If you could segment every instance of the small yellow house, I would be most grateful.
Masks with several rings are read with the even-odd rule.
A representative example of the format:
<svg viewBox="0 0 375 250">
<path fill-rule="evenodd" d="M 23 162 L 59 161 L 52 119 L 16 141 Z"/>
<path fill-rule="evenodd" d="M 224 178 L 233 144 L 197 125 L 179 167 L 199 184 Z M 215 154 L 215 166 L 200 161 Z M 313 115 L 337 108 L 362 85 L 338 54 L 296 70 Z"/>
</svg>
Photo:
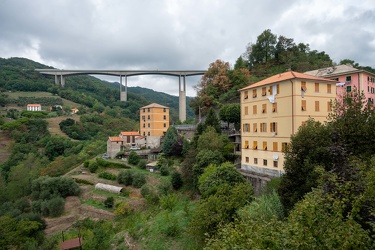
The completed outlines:
<svg viewBox="0 0 375 250">
<path fill-rule="evenodd" d="M 266 181 L 273 177 L 277 177 L 284 172 L 283 166 L 284 160 L 283 150 L 290 141 L 290 137 L 297 132 L 298 128 L 306 122 L 310 117 L 322 122 L 326 121 L 328 115 L 331 110 L 331 101 L 335 99 L 336 95 L 336 81 L 291 71 L 288 71 L 268 78 L 254 84 L 248 86 L 240 90 L 241 94 L 241 170 L 245 176 L 254 177 Z"/>
</svg>

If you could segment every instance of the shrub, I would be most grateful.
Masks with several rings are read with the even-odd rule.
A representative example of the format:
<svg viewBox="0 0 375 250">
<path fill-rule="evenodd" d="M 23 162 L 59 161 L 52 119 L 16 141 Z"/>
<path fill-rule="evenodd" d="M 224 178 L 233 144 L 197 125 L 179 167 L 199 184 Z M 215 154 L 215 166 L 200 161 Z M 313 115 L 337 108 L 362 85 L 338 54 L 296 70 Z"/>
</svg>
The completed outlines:
<svg viewBox="0 0 375 250">
<path fill-rule="evenodd" d="M 159 194 L 162 195 L 167 195 L 172 191 L 171 188 L 171 182 L 168 180 L 161 180 L 161 182 L 158 187 Z"/>
<path fill-rule="evenodd" d="M 127 186 L 132 185 L 133 179 L 133 171 L 129 170 L 124 170 L 126 171 L 122 171 L 118 174 L 117 178 L 117 182 L 120 184 L 123 184 Z"/>
<path fill-rule="evenodd" d="M 171 176 L 171 180 L 172 186 L 175 190 L 178 190 L 183 184 L 182 178 L 180 173 L 176 171 L 174 171 Z"/>
<path fill-rule="evenodd" d="M 160 204 L 163 209 L 167 210 L 172 211 L 173 209 L 176 205 L 178 201 L 178 196 L 176 194 L 172 193 L 172 194 L 165 195 L 160 198 Z"/>
<path fill-rule="evenodd" d="M 85 179 L 75 178 L 75 182 L 79 184 L 81 184 L 94 185 L 94 183 L 90 181 Z"/>
<path fill-rule="evenodd" d="M 114 210 L 114 215 L 117 217 L 126 216 L 130 215 L 133 211 L 134 210 L 130 207 L 129 203 L 125 202 L 121 202 L 121 203 L 117 205 L 115 211 Z"/>
<path fill-rule="evenodd" d="M 114 174 L 106 171 L 102 171 L 104 172 L 99 173 L 98 177 L 101 178 L 109 180 L 116 180 L 117 178 L 118 177 Z"/>
<path fill-rule="evenodd" d="M 78 195 L 80 191 L 80 187 L 72 178 L 62 177 L 52 177 L 44 176 L 40 177 L 32 182 L 31 189 L 32 192 L 30 197 L 34 200 L 48 200 L 54 197 L 59 196 L 64 198 L 71 195 Z"/>
<path fill-rule="evenodd" d="M 155 205 L 159 204 L 159 199 L 160 201 L 158 194 L 155 192 L 156 191 L 151 189 L 151 186 L 146 184 L 142 186 L 140 191 L 142 196 L 144 197 L 149 204 Z"/>
<path fill-rule="evenodd" d="M 169 169 L 165 166 L 161 166 L 159 169 L 162 176 L 168 176 L 169 174 Z"/>
<path fill-rule="evenodd" d="M 141 188 L 146 182 L 146 179 L 144 174 L 140 173 L 134 173 L 133 175 L 132 186 L 137 188 Z"/>
<path fill-rule="evenodd" d="M 89 165 L 89 170 L 91 173 L 95 173 L 97 170 L 99 166 L 97 162 L 94 162 Z"/>
<path fill-rule="evenodd" d="M 104 201 L 104 206 L 108 208 L 112 208 L 114 204 L 114 199 L 111 195 L 110 197 L 106 197 L 108 198 Z"/>
<path fill-rule="evenodd" d="M 40 202 L 40 213 L 45 216 L 49 216 L 54 217 L 60 216 L 62 214 L 64 210 L 64 206 L 65 202 L 63 198 L 59 197 L 55 197 L 49 200 L 45 200 Z"/>
<path fill-rule="evenodd" d="M 142 159 L 138 162 L 137 167 L 141 169 L 146 169 L 146 166 L 147 164 L 146 160 Z"/>
<path fill-rule="evenodd" d="M 135 165 L 137 165 L 138 164 L 140 160 L 140 156 L 134 151 L 131 151 L 128 157 L 128 163 Z"/>
<path fill-rule="evenodd" d="M 83 166 L 84 168 L 88 168 L 90 164 L 89 160 L 85 160 Z"/>
</svg>

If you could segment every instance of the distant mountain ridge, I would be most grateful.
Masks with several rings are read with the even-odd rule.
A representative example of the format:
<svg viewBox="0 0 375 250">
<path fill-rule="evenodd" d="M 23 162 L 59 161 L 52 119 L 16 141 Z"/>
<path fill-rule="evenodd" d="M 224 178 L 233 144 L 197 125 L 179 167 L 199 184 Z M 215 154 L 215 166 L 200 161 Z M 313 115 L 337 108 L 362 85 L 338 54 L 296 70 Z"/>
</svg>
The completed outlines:
<svg viewBox="0 0 375 250">
<path fill-rule="evenodd" d="M 51 69 L 52 67 L 36 62 L 26 58 L 19 58 L 15 57 L 7 59 L 0 58 L 0 91 L 45 91 L 57 94 L 62 97 L 87 106 L 92 107 L 99 102 L 105 106 L 118 106 L 124 109 L 124 114 L 130 118 L 137 120 L 139 119 L 138 112 L 140 107 L 147 105 L 154 102 L 170 107 L 170 115 L 173 121 L 178 121 L 179 97 L 141 87 L 128 87 L 128 102 L 120 102 L 119 83 L 113 83 L 101 80 L 95 77 L 87 75 L 71 76 L 66 78 L 66 83 L 64 88 L 58 86 L 54 84 L 54 76 L 49 76 L 43 75 L 35 71 L 35 69 L 47 68 Z M 194 113 L 189 105 L 191 97 L 187 97 L 187 119 L 194 119 Z"/>
</svg>

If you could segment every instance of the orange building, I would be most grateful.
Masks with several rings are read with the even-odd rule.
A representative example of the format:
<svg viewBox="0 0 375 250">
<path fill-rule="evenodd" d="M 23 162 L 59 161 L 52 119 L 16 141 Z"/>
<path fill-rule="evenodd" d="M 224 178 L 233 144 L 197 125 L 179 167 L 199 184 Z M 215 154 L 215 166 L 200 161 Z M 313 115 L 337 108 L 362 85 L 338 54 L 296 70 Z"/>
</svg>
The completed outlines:
<svg viewBox="0 0 375 250">
<path fill-rule="evenodd" d="M 166 132 L 169 127 L 169 108 L 165 106 L 160 105 L 156 103 L 151 104 L 140 108 L 140 134 L 144 136 L 164 136 Z"/>
<path fill-rule="evenodd" d="M 270 180 L 270 178 L 279 176 L 284 172 L 283 167 L 284 159 L 283 150 L 290 141 L 290 137 L 298 131 L 299 126 L 303 125 L 310 117 L 322 122 L 326 121 L 328 115 L 331 110 L 331 100 L 334 100 L 336 96 L 336 81 L 291 71 L 278 74 L 251 85 L 240 90 L 241 95 L 241 171 L 246 176 L 255 178 L 261 182 Z"/>
</svg>

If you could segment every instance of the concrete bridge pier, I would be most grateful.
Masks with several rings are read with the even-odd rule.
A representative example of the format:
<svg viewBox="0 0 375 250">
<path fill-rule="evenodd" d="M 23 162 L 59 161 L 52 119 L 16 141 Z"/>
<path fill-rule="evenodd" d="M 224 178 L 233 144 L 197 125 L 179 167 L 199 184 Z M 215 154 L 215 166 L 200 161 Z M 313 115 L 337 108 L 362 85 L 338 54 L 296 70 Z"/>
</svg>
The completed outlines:
<svg viewBox="0 0 375 250">
<path fill-rule="evenodd" d="M 57 76 L 59 75 L 55 74 L 55 84 L 57 85 L 61 85 L 63 88 L 65 85 L 65 77 L 64 79 L 63 75 Z"/>
<path fill-rule="evenodd" d="M 123 88 L 122 81 L 122 75 L 120 75 L 120 101 L 127 101 L 127 75 L 124 76 L 125 80 L 125 88 Z"/>
<path fill-rule="evenodd" d="M 179 118 L 181 122 L 187 121 L 186 120 L 186 75 L 181 76 L 180 74 L 179 79 Z M 181 85 L 181 77 L 183 77 L 183 82 Z"/>
</svg>

